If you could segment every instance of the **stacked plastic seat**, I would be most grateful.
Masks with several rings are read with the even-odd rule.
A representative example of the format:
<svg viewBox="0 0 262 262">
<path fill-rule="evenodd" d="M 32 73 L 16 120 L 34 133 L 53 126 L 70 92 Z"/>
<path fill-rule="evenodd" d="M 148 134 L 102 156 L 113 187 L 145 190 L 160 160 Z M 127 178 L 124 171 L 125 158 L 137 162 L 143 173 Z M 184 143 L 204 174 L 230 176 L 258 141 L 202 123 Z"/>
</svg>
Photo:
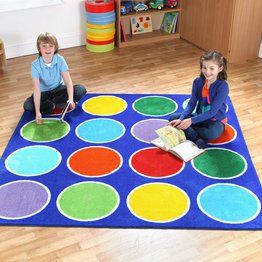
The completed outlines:
<svg viewBox="0 0 262 262">
<path fill-rule="evenodd" d="M 87 15 L 86 22 L 86 47 L 88 51 L 95 52 L 105 52 L 113 50 L 115 43 L 114 39 L 115 33 L 115 23 L 116 19 L 115 8 L 114 0 L 108 0 L 110 1 L 102 0 L 91 0 L 85 1 L 86 17 Z"/>
</svg>

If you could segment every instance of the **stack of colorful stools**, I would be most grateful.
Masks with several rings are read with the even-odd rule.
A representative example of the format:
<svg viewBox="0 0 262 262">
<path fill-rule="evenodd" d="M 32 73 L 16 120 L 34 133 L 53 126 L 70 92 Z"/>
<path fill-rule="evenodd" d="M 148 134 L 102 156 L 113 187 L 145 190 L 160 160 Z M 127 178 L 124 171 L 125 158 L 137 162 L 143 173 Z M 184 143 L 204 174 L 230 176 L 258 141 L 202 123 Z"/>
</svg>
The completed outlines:
<svg viewBox="0 0 262 262">
<path fill-rule="evenodd" d="M 86 29 L 87 33 L 86 34 L 86 47 L 88 51 L 95 52 L 104 52 L 111 51 L 114 47 L 115 24 L 116 18 L 114 0 L 90 0 L 85 2 L 85 6 L 87 18 Z"/>
</svg>

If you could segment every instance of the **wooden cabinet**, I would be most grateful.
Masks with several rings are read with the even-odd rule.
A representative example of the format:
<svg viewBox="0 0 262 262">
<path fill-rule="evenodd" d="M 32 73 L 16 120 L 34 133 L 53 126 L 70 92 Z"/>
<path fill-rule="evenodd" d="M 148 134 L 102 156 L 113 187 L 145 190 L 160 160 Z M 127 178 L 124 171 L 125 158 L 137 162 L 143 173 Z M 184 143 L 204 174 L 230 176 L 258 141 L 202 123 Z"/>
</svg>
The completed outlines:
<svg viewBox="0 0 262 262">
<path fill-rule="evenodd" d="M 231 62 L 235 62 L 258 57 L 259 48 L 261 40 L 262 24 L 262 0 L 183 0 L 183 15 L 181 20 L 180 33 L 180 37 L 207 51 L 215 49 L 221 51 L 227 58 Z"/>
<path fill-rule="evenodd" d="M 149 9 L 146 11 L 137 12 L 133 11 L 130 13 L 125 15 L 121 15 L 120 10 L 120 4 L 121 0 L 116 0 L 116 17 L 117 15 L 116 24 L 116 44 L 119 48 L 131 46 L 135 46 L 139 44 L 149 44 L 153 42 L 159 42 L 164 40 L 180 38 L 180 27 L 182 0 L 178 0 L 178 4 L 175 8 L 165 7 L 161 10 Z M 136 16 L 147 15 L 147 13 L 151 15 L 153 31 L 151 32 L 144 33 L 137 35 L 132 35 L 130 28 L 131 27 L 130 23 L 130 19 Z M 176 30 L 174 34 L 169 34 L 164 32 L 160 30 L 160 26 L 161 26 L 164 14 L 168 12 L 175 12 L 179 12 L 178 19 L 176 27 Z M 120 20 L 122 22 L 126 36 L 126 41 L 124 42 L 121 37 L 121 27 Z"/>
</svg>

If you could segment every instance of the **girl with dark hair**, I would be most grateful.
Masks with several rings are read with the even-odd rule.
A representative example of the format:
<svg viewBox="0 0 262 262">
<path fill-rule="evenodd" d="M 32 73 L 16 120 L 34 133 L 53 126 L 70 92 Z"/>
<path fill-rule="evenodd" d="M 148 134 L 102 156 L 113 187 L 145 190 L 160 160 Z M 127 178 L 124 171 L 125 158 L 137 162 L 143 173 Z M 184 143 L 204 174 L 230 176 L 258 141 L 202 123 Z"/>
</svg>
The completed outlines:
<svg viewBox="0 0 262 262">
<path fill-rule="evenodd" d="M 227 78 L 227 60 L 219 51 L 212 51 L 203 54 L 200 58 L 200 76 L 195 79 L 193 83 L 191 96 L 185 110 L 180 114 L 172 114 L 169 119 L 171 125 L 184 130 L 186 135 L 186 138 L 196 143 L 199 148 L 205 148 L 209 141 L 218 138 L 223 132 L 225 128 L 225 123 L 227 122 L 226 111 L 226 102 L 229 92 L 228 82 L 226 82 Z"/>
</svg>

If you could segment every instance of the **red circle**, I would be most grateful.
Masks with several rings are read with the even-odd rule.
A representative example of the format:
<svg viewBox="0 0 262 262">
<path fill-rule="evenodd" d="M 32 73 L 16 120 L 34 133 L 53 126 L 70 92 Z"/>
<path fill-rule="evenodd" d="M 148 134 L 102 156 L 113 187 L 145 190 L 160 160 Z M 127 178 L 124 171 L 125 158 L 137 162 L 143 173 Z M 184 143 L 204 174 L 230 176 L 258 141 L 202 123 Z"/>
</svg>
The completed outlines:
<svg viewBox="0 0 262 262">
<path fill-rule="evenodd" d="M 131 158 L 130 163 L 134 170 L 142 175 L 153 178 L 162 178 L 169 177 L 175 175 L 180 172 L 184 167 L 184 162 L 173 155 L 158 148 L 146 148 L 136 152 Z"/>
<path fill-rule="evenodd" d="M 85 1 L 85 6 L 86 12 L 99 13 L 103 13 L 107 12 L 114 11 L 114 1 L 111 1 L 107 3 L 102 0 L 97 0 L 93 2 L 91 2 Z"/>
<path fill-rule="evenodd" d="M 83 148 L 77 151 L 70 156 L 68 160 L 68 164 L 72 171 L 80 175 L 91 177 L 96 177 L 108 175 L 112 173 L 118 169 L 122 163 L 122 159 L 120 155 L 115 151 L 109 148 L 103 147 L 86 147 L 88 148 Z"/>
<path fill-rule="evenodd" d="M 112 38 L 112 39 L 104 41 L 94 41 L 87 39 L 87 41 L 86 39 L 87 43 L 95 45 L 102 45 L 109 44 L 113 42 L 114 42 L 114 38 Z"/>
</svg>

